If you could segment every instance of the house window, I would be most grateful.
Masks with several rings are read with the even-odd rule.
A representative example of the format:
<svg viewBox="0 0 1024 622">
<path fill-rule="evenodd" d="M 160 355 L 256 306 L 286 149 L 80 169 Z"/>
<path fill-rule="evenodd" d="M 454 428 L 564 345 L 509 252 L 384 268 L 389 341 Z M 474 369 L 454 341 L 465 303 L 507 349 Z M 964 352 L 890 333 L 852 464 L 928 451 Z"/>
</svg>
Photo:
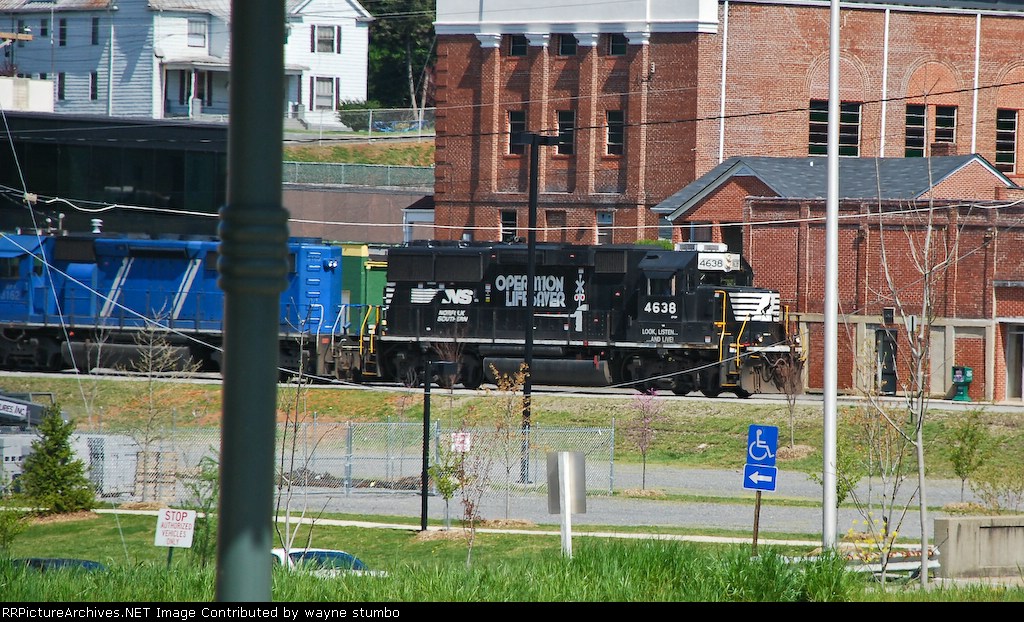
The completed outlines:
<svg viewBox="0 0 1024 622">
<path fill-rule="evenodd" d="M 1018 111 L 1009 109 L 997 109 L 995 167 L 1003 173 L 1015 173 L 1015 166 L 1017 147 L 1017 142 L 1016 138 L 1018 121 Z"/>
<path fill-rule="evenodd" d="M 98 99 L 98 73 L 94 71 L 95 72 L 90 72 L 90 80 L 89 84 L 90 100 L 94 101 Z"/>
<path fill-rule="evenodd" d="M 842 102 L 840 106 L 838 149 L 840 156 L 859 157 L 860 122 L 861 116 L 861 102 Z M 828 121 L 828 100 L 811 100 L 809 112 L 809 144 L 808 151 L 809 155 L 827 155 Z"/>
<path fill-rule="evenodd" d="M 598 211 L 596 214 L 596 244 L 608 244 L 612 243 L 613 239 L 612 235 L 613 231 L 613 212 L 609 211 Z"/>
<path fill-rule="evenodd" d="M 67 19 L 63 18 L 58 21 L 58 44 L 61 48 L 67 45 Z"/>
<path fill-rule="evenodd" d="M 625 35 L 620 33 L 613 33 L 608 36 L 608 56 L 624 56 L 627 51 L 627 39 Z"/>
<path fill-rule="evenodd" d="M 65 94 L 66 74 L 63 72 L 59 72 L 57 75 L 57 99 L 61 101 L 65 100 Z"/>
<path fill-rule="evenodd" d="M 17 20 L 17 34 L 26 34 L 26 26 L 24 20 Z M 24 40 L 17 40 L 17 47 L 24 47 Z"/>
<path fill-rule="evenodd" d="M 194 47 L 207 48 L 207 22 L 204 20 L 188 20 L 188 30 L 187 41 L 188 47 Z"/>
<path fill-rule="evenodd" d="M 40 73 L 39 75 L 39 79 L 42 80 L 46 80 L 48 76 L 48 74 L 46 73 Z"/>
<path fill-rule="evenodd" d="M 513 57 L 523 57 L 527 56 L 528 50 L 528 41 L 526 35 L 512 35 L 508 36 L 508 56 Z"/>
<path fill-rule="evenodd" d="M 624 112 L 621 110 L 610 110 L 606 112 L 607 120 L 606 154 L 611 155 L 622 155 L 624 148 Z"/>
<path fill-rule="evenodd" d="M 340 53 L 340 34 L 335 26 L 313 26 L 313 38 L 311 51 L 317 53 Z"/>
<path fill-rule="evenodd" d="M 956 137 L 956 126 L 957 108 L 954 106 L 936 106 L 935 111 L 935 142 L 950 143 L 955 143 Z"/>
<path fill-rule="evenodd" d="M 501 233 L 501 241 L 507 243 L 515 241 L 517 230 L 517 212 L 513 210 L 502 210 L 500 214 Z"/>
<path fill-rule="evenodd" d="M 321 78 L 317 77 L 315 81 L 315 101 L 314 105 L 316 110 L 333 110 L 335 101 L 334 92 L 334 78 Z"/>
<path fill-rule="evenodd" d="M 574 35 L 570 34 L 560 34 L 558 37 L 558 55 L 563 56 L 574 56 L 577 52 L 577 41 Z"/>
<path fill-rule="evenodd" d="M 40 27 L 40 36 L 45 37 L 49 35 L 49 19 L 41 19 L 39 29 Z"/>
<path fill-rule="evenodd" d="M 525 154 L 526 146 L 525 144 L 515 142 L 515 135 L 526 131 L 526 115 L 525 111 L 508 111 L 509 141 L 508 154 L 521 155 Z"/>
<path fill-rule="evenodd" d="M 100 17 L 93 17 L 91 21 L 91 45 L 99 45 Z"/>
<path fill-rule="evenodd" d="M 923 157 L 925 152 L 926 118 L 926 110 L 924 105 L 914 104 L 908 104 L 906 110 L 905 121 L 906 127 L 905 134 L 905 157 Z"/>
<path fill-rule="evenodd" d="M 574 151 L 575 111 L 557 111 L 558 135 L 558 141 L 556 149 L 556 153 L 560 155 L 572 155 Z"/>
</svg>

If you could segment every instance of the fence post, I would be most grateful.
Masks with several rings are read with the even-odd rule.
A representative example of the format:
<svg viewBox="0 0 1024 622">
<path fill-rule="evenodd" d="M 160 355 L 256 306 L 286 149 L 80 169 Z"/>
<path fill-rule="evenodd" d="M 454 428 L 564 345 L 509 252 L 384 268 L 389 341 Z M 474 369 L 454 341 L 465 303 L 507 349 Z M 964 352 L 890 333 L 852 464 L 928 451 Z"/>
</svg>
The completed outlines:
<svg viewBox="0 0 1024 622">
<path fill-rule="evenodd" d="M 353 435 L 353 423 L 348 421 L 347 426 L 346 448 L 345 469 L 345 493 L 347 497 L 351 494 L 352 484 Z"/>
<path fill-rule="evenodd" d="M 614 494 L 614 453 L 615 431 L 615 418 L 613 417 L 611 421 L 612 426 L 610 435 L 609 452 L 609 469 L 610 473 L 609 478 L 609 494 Z"/>
</svg>

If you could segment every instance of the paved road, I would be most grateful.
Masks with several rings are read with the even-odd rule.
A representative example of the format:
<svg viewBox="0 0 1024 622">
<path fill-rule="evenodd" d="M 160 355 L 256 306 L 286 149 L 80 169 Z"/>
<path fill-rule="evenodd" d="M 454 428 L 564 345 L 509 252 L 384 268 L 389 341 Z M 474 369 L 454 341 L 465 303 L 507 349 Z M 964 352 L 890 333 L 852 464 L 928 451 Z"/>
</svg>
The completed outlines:
<svg viewBox="0 0 1024 622">
<path fill-rule="evenodd" d="M 684 502 L 653 498 L 636 498 L 603 494 L 588 494 L 586 514 L 573 514 L 572 525 L 714 528 L 752 532 L 755 515 L 755 492 L 743 488 L 742 471 L 669 468 L 648 466 L 646 489 L 675 494 L 731 498 L 729 502 Z M 778 533 L 807 534 L 808 538 L 820 540 L 823 529 L 822 487 L 800 472 L 780 471 L 776 492 L 763 492 L 759 520 L 760 534 Z M 418 518 L 422 516 L 422 499 L 418 494 L 407 492 L 367 492 L 359 489 L 346 496 L 344 492 L 324 491 L 311 500 L 311 506 L 337 512 Z M 505 495 L 500 491 L 489 493 L 481 502 L 481 517 L 490 520 L 509 519 L 556 527 L 561 523 L 558 515 L 548 513 L 546 494 L 515 491 L 508 498 L 507 513 Z M 960 501 L 960 480 L 930 480 L 928 484 L 927 505 L 934 508 Z M 641 489 L 641 469 L 637 466 L 616 465 L 614 490 Z M 843 507 L 837 513 L 837 534 L 842 535 L 866 520 L 857 509 Z M 906 541 L 921 537 L 919 513 L 911 508 L 898 526 Z M 441 497 L 428 497 L 428 518 L 441 520 L 445 517 L 445 503 Z M 903 482 L 898 498 L 905 503 L 914 491 L 916 479 Z M 462 509 L 457 496 L 449 505 L 449 515 L 454 524 L 462 516 Z M 778 500 L 796 499 L 818 504 L 814 507 L 782 506 Z M 933 519 L 946 515 L 939 510 L 928 515 L 928 536 L 932 535 Z M 863 481 L 857 490 L 860 498 L 867 498 L 867 484 Z M 968 489 L 964 501 L 978 501 Z"/>
</svg>

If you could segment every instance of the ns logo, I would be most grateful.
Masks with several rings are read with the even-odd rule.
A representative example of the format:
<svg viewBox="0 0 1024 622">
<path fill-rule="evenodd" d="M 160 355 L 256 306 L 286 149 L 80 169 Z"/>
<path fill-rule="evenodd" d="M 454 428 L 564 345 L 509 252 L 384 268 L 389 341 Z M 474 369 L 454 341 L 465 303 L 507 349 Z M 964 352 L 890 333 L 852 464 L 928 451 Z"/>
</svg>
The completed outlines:
<svg viewBox="0 0 1024 622">
<path fill-rule="evenodd" d="M 452 289 L 444 291 L 444 298 L 442 302 L 445 304 L 466 305 L 472 304 L 474 297 L 474 291 L 471 289 Z"/>
</svg>

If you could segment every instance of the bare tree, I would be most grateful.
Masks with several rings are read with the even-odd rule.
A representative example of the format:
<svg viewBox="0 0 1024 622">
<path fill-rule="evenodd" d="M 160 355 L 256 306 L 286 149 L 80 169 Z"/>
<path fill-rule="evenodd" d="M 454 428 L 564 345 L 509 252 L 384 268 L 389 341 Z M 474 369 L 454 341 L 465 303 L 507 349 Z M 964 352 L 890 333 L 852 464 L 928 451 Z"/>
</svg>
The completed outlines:
<svg viewBox="0 0 1024 622">
<path fill-rule="evenodd" d="M 790 351 L 788 355 L 776 358 L 771 362 L 772 370 L 771 376 L 776 386 L 784 395 L 786 399 L 790 428 L 790 448 L 795 447 L 795 419 L 797 400 L 803 392 L 806 355 L 801 349 L 799 340 L 796 334 L 787 335 L 787 341 Z"/>
<path fill-rule="evenodd" d="M 122 370 L 141 378 L 141 383 L 131 385 L 136 388 L 129 406 L 131 415 L 122 422 L 126 432 L 141 448 L 141 497 L 143 501 L 150 499 L 150 488 L 154 498 L 159 496 L 163 484 L 173 485 L 179 467 L 174 461 L 175 455 L 169 453 L 171 460 L 163 452 L 153 449 L 166 437 L 168 428 L 174 425 L 175 408 L 167 406 L 176 389 L 165 382 L 168 377 L 189 377 L 201 368 L 187 353 L 187 349 L 173 344 L 170 340 L 170 331 L 164 323 L 165 314 L 157 313 L 153 319 L 147 320 L 144 326 L 134 334 L 135 357 Z"/>
<path fill-rule="evenodd" d="M 891 301 L 898 329 L 898 368 L 908 371 L 899 383 L 904 400 L 902 406 L 895 407 L 881 399 L 877 386 L 861 387 L 873 416 L 868 417 L 872 429 L 869 440 L 868 478 L 883 477 L 881 493 L 883 506 L 890 506 L 875 529 L 872 498 L 856 500 L 867 525 L 876 532 L 873 539 L 882 545 L 883 581 L 890 547 L 911 504 L 916 500 L 921 532 L 921 585 L 926 587 L 928 580 L 928 519 L 925 474 L 925 449 L 923 431 L 929 406 L 930 353 L 931 333 L 936 317 L 936 310 L 942 307 L 943 284 L 958 259 L 959 247 L 958 207 L 942 206 L 946 213 L 943 217 L 933 197 L 921 202 L 912 202 L 890 212 L 880 202 L 877 217 L 880 264 L 884 286 L 878 293 L 880 300 Z M 897 507 L 897 492 L 909 473 L 916 466 L 916 487 L 902 508 Z M 912 270 L 899 271 L 909 260 Z M 933 185 L 930 166 L 928 166 L 929 188 Z M 898 253 L 899 261 L 891 260 Z"/>
<path fill-rule="evenodd" d="M 634 397 L 632 403 L 633 416 L 627 420 L 624 432 L 627 438 L 636 448 L 640 452 L 642 460 L 642 490 L 646 490 L 646 472 L 647 458 L 656 434 L 656 425 L 666 419 L 663 413 L 663 403 L 656 400 L 657 389 L 650 389 Z"/>
<path fill-rule="evenodd" d="M 492 420 L 492 441 L 489 445 L 489 450 L 496 453 L 505 472 L 504 493 L 505 518 L 508 519 L 510 510 L 510 495 L 513 478 L 512 474 L 516 467 L 522 464 L 524 450 L 528 450 L 528 439 L 523 439 L 522 416 L 526 399 L 523 389 L 528 372 L 526 364 L 522 363 L 516 371 L 511 373 L 501 373 L 493 365 L 490 370 L 495 377 L 498 398 Z"/>
<path fill-rule="evenodd" d="M 488 439 L 478 440 L 471 440 L 469 451 L 459 453 L 455 462 L 460 500 L 463 510 L 462 517 L 464 530 L 467 534 L 467 567 L 471 566 L 473 549 L 477 532 L 477 527 L 482 518 L 480 508 L 483 497 L 490 485 L 490 472 L 494 454 L 487 447 Z M 462 419 L 458 429 L 459 434 L 470 434 L 472 439 L 471 430 L 480 417 L 475 409 L 470 408 Z"/>
<path fill-rule="evenodd" d="M 278 411 L 285 413 L 279 440 L 274 527 L 279 541 L 287 554 L 294 547 L 309 512 L 308 498 L 305 494 L 313 478 L 309 465 L 323 437 L 308 439 L 306 435 L 308 414 L 306 399 L 308 395 L 308 383 L 300 364 L 295 382 L 295 390 L 292 394 L 280 393 Z M 323 505 L 311 520 L 306 536 L 305 547 L 310 545 L 317 519 L 321 516 L 329 500 L 325 500 Z M 303 493 L 300 497 L 296 487 L 301 487 Z"/>
</svg>

